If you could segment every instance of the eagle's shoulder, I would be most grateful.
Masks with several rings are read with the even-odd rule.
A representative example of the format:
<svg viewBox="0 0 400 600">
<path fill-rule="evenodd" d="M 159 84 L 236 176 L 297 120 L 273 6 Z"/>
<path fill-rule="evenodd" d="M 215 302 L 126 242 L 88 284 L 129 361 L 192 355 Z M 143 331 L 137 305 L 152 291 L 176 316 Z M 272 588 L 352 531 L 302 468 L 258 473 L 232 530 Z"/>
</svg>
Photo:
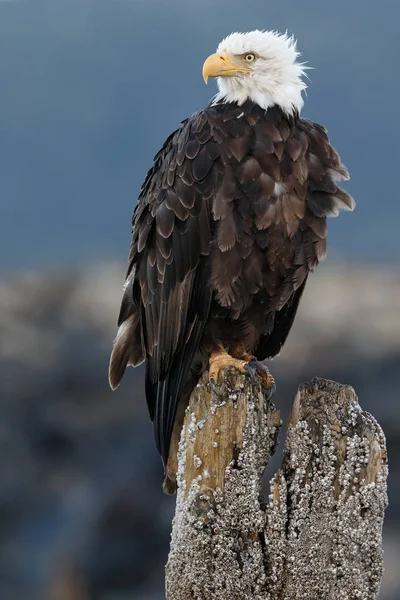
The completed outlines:
<svg viewBox="0 0 400 600">
<path fill-rule="evenodd" d="M 204 111 L 200 111 L 181 122 L 181 126 L 169 136 L 155 157 L 144 181 L 132 219 L 132 241 L 129 259 L 131 265 L 137 255 L 143 252 L 148 242 L 152 243 L 156 240 L 149 240 L 149 234 L 154 230 L 160 246 L 168 246 L 164 252 L 170 256 L 172 249 L 172 240 L 179 234 L 194 231 L 196 223 L 202 231 L 199 254 L 207 254 L 209 250 L 209 225 L 203 200 L 211 196 L 215 177 L 208 177 L 219 154 L 218 150 L 212 139 L 211 128 Z M 185 268 L 178 276 L 178 280 L 182 281 L 187 272 Z M 193 243 L 199 237 L 195 234 L 192 239 Z M 196 265 L 191 264 L 191 269 Z"/>
<path fill-rule="evenodd" d="M 202 180 L 208 173 L 212 166 L 213 161 L 218 156 L 213 151 L 211 129 L 206 109 L 195 113 L 181 122 L 180 126 L 167 138 L 161 148 L 154 157 L 152 166 L 149 170 L 142 186 L 139 198 L 139 204 L 143 201 L 149 202 L 159 189 L 166 189 L 175 185 L 176 176 L 189 186 Z M 204 146 L 208 146 L 208 152 L 202 150 Z"/>
</svg>

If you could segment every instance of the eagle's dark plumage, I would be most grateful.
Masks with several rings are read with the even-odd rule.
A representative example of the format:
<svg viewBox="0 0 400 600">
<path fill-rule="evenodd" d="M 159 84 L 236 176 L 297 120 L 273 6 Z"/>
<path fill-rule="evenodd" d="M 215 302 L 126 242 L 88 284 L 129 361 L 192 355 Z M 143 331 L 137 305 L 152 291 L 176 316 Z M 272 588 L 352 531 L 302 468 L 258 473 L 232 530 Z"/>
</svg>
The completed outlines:
<svg viewBox="0 0 400 600">
<path fill-rule="evenodd" d="M 326 254 L 326 217 L 336 215 L 340 208 L 352 208 L 352 198 L 337 186 L 336 180 L 349 177 L 337 154 L 330 145 L 324 128 L 296 115 L 289 117 L 276 106 L 265 111 L 249 101 L 242 106 L 222 103 L 208 108 L 183 122 L 182 127 L 170 136 L 157 156 L 144 184 L 134 216 L 129 270 L 118 325 L 123 328 L 114 350 L 110 376 L 113 386 L 117 386 L 128 364 L 137 365 L 146 359 L 146 393 L 150 415 L 154 422 L 157 447 L 166 461 L 178 401 L 192 368 L 197 379 L 202 366 L 200 358 L 216 339 L 228 348 L 233 340 L 245 340 L 247 349 L 261 360 L 274 356 L 279 352 L 290 330 L 309 271 L 314 268 Z"/>
<path fill-rule="evenodd" d="M 133 218 L 133 231 L 128 272 L 118 324 L 119 329 L 110 364 L 110 380 L 112 387 L 118 386 L 128 364 L 137 365 L 146 360 L 146 396 L 159 451 L 166 464 L 179 401 L 185 402 L 206 364 L 211 352 L 219 343 L 229 350 L 238 343 L 261 361 L 279 353 L 290 331 L 309 272 L 324 258 L 326 251 L 326 217 L 337 215 L 340 209 L 352 209 L 354 200 L 337 185 L 337 180 L 348 178 L 348 173 L 330 144 L 324 128 L 300 117 L 296 111 L 290 115 L 275 104 L 266 110 L 249 99 L 242 104 L 220 101 L 187 119 L 167 140 L 157 155 L 144 183 Z"/>
</svg>

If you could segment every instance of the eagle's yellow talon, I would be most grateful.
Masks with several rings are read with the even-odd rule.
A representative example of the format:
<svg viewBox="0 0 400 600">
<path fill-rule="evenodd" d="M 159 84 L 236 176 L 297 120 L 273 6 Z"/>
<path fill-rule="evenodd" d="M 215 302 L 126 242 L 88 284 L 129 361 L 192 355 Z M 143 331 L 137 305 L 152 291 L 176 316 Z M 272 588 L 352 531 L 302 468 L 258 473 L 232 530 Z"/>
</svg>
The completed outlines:
<svg viewBox="0 0 400 600">
<path fill-rule="evenodd" d="M 219 350 L 212 352 L 209 361 L 209 377 L 211 388 L 220 382 L 222 370 L 227 367 L 232 367 L 236 369 L 240 372 L 245 374 L 249 372 L 244 368 L 248 361 L 237 359 L 233 357 L 223 350 Z"/>
<path fill-rule="evenodd" d="M 236 369 L 241 373 L 249 375 L 253 383 L 255 376 L 257 374 L 263 386 L 274 393 L 275 387 L 275 381 L 273 377 L 266 366 L 257 360 L 254 356 L 241 352 L 241 358 L 236 358 L 227 353 L 224 348 L 220 347 L 211 353 L 209 361 L 209 380 L 211 388 L 215 391 L 215 386 L 220 382 L 221 376 L 221 372 L 227 367 L 232 367 Z"/>
</svg>

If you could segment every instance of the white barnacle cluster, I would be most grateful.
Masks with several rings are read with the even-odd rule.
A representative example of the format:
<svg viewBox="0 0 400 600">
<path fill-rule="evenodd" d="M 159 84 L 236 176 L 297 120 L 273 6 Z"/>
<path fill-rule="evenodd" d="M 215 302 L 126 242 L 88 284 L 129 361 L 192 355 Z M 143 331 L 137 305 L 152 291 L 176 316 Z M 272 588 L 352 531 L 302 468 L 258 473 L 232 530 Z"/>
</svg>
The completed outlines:
<svg viewBox="0 0 400 600">
<path fill-rule="evenodd" d="M 287 544 L 286 537 L 287 509 L 287 483 L 282 473 L 279 471 L 271 482 L 271 492 L 268 498 L 268 502 L 266 514 L 265 539 L 265 548 L 264 553 L 266 557 L 267 571 L 267 583 L 269 588 L 274 589 L 280 582 L 284 580 L 284 571 L 286 563 L 286 548 Z"/>
<path fill-rule="evenodd" d="M 193 460 L 194 466 L 197 470 L 198 469 L 202 466 L 202 462 L 201 458 L 195 455 L 194 454 Z"/>
<path fill-rule="evenodd" d="M 377 599 L 382 573 L 382 527 L 384 511 L 387 503 L 386 486 L 387 473 L 385 440 L 382 430 L 371 415 L 360 410 L 353 389 L 330 382 L 319 382 L 305 393 L 300 390 L 295 402 L 286 440 L 283 465 L 271 482 L 271 490 L 266 507 L 259 502 L 262 476 L 275 442 L 280 422 L 279 413 L 266 405 L 262 394 L 243 376 L 238 404 L 246 397 L 246 421 L 243 432 L 242 449 L 226 469 L 223 489 L 204 487 L 205 469 L 204 463 L 188 490 L 184 477 L 188 437 L 182 436 L 179 454 L 179 487 L 167 577 L 174 600 L 185 600 L 189 597 L 240 600 L 247 598 L 259 600 L 282 598 L 312 600 L 316 598 Z M 217 444 L 223 444 L 223 436 L 220 430 Z"/>
<path fill-rule="evenodd" d="M 246 381 L 243 393 L 248 394 L 247 409 L 247 419 L 243 433 L 242 450 L 235 461 L 226 468 L 224 491 L 215 494 L 216 508 L 216 517 L 213 526 L 213 568 L 220 573 L 213 578 L 213 598 L 226 598 L 228 593 L 233 599 L 252 598 L 265 598 L 265 589 L 266 577 L 263 560 L 263 534 L 265 526 L 265 513 L 260 506 L 259 497 L 262 476 L 271 451 L 271 447 L 275 441 L 275 425 L 259 418 L 264 411 L 262 394 L 258 395 L 249 392 L 249 385 Z"/>
<path fill-rule="evenodd" d="M 196 417 L 195 413 L 191 412 L 193 413 L 190 413 L 190 420 L 188 430 L 188 436 L 190 440 L 190 441 L 194 442 L 196 433 L 197 426 Z"/>
<path fill-rule="evenodd" d="M 197 423 L 191 416 L 188 420 L 188 434 L 182 434 L 179 456 L 179 483 L 176 513 L 173 529 L 170 554 L 167 569 L 167 587 L 172 597 L 185 600 L 189 597 L 208 597 L 220 600 L 228 596 L 234 600 L 246 598 L 265 599 L 265 587 L 266 577 L 263 560 L 263 535 L 266 517 L 259 501 L 262 476 L 276 438 L 278 418 L 270 419 L 262 417 L 267 409 L 265 398 L 261 392 L 255 393 L 250 381 L 244 376 L 238 376 L 243 385 L 236 388 L 237 401 L 247 397 L 246 418 L 242 439 L 243 448 L 226 469 L 223 490 L 217 487 L 211 495 L 201 490 L 206 476 L 204 465 L 194 457 L 195 466 L 199 468 L 199 473 L 188 490 L 184 477 L 188 444 L 192 444 L 190 435 Z M 223 431 L 218 427 L 211 431 L 216 435 L 211 443 L 214 449 L 223 443 Z M 205 507 L 205 512 L 199 511 L 199 507 Z M 173 587 L 175 581 L 179 581 L 179 586 Z M 178 565 L 182 570 L 177 574 Z"/>
<path fill-rule="evenodd" d="M 361 411 L 353 391 L 348 387 L 336 403 L 331 397 L 318 407 L 310 403 L 298 421 L 289 428 L 286 444 L 283 472 L 271 482 L 271 493 L 267 510 L 266 549 L 269 582 L 271 586 L 281 579 L 285 564 L 291 563 L 291 568 L 285 572 L 284 597 L 311 599 L 324 596 L 338 598 L 377 598 L 382 572 L 382 541 L 381 537 L 384 511 L 387 502 L 386 489 L 387 468 L 382 459 L 385 454 L 385 440 L 380 427 L 371 416 Z M 303 397 L 305 406 L 308 399 Z M 313 411 L 319 414 L 314 418 Z"/>
</svg>

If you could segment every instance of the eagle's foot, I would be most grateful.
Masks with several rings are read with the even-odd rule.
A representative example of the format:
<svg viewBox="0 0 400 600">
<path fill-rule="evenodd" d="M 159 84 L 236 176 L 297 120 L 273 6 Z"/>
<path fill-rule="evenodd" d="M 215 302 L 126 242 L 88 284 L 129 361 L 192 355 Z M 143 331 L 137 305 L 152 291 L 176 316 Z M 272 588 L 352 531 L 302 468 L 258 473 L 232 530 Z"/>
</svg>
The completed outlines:
<svg viewBox="0 0 400 600">
<path fill-rule="evenodd" d="M 257 375 L 262 386 L 267 390 L 268 394 L 268 400 L 273 397 L 276 391 L 276 387 L 275 380 L 268 368 L 268 367 L 254 357 L 253 356 L 246 365 L 245 368 L 249 371 L 252 382 L 254 382 L 256 374 Z"/>
<path fill-rule="evenodd" d="M 209 361 L 209 379 L 210 387 L 216 392 L 216 384 L 218 384 L 221 378 L 222 371 L 227 367 L 232 367 L 244 374 L 250 373 L 247 368 L 247 361 L 239 359 L 233 357 L 223 350 L 219 350 L 212 352 Z"/>
<path fill-rule="evenodd" d="M 236 358 L 227 353 L 223 348 L 219 348 L 211 353 L 209 361 L 209 383 L 212 390 L 217 393 L 216 386 L 220 380 L 223 369 L 227 367 L 232 367 L 236 369 L 241 373 L 249 375 L 252 383 L 254 383 L 257 376 L 261 384 L 268 392 L 268 401 L 275 394 L 276 388 L 275 381 L 268 368 L 254 356 L 242 353 L 242 358 Z"/>
</svg>

